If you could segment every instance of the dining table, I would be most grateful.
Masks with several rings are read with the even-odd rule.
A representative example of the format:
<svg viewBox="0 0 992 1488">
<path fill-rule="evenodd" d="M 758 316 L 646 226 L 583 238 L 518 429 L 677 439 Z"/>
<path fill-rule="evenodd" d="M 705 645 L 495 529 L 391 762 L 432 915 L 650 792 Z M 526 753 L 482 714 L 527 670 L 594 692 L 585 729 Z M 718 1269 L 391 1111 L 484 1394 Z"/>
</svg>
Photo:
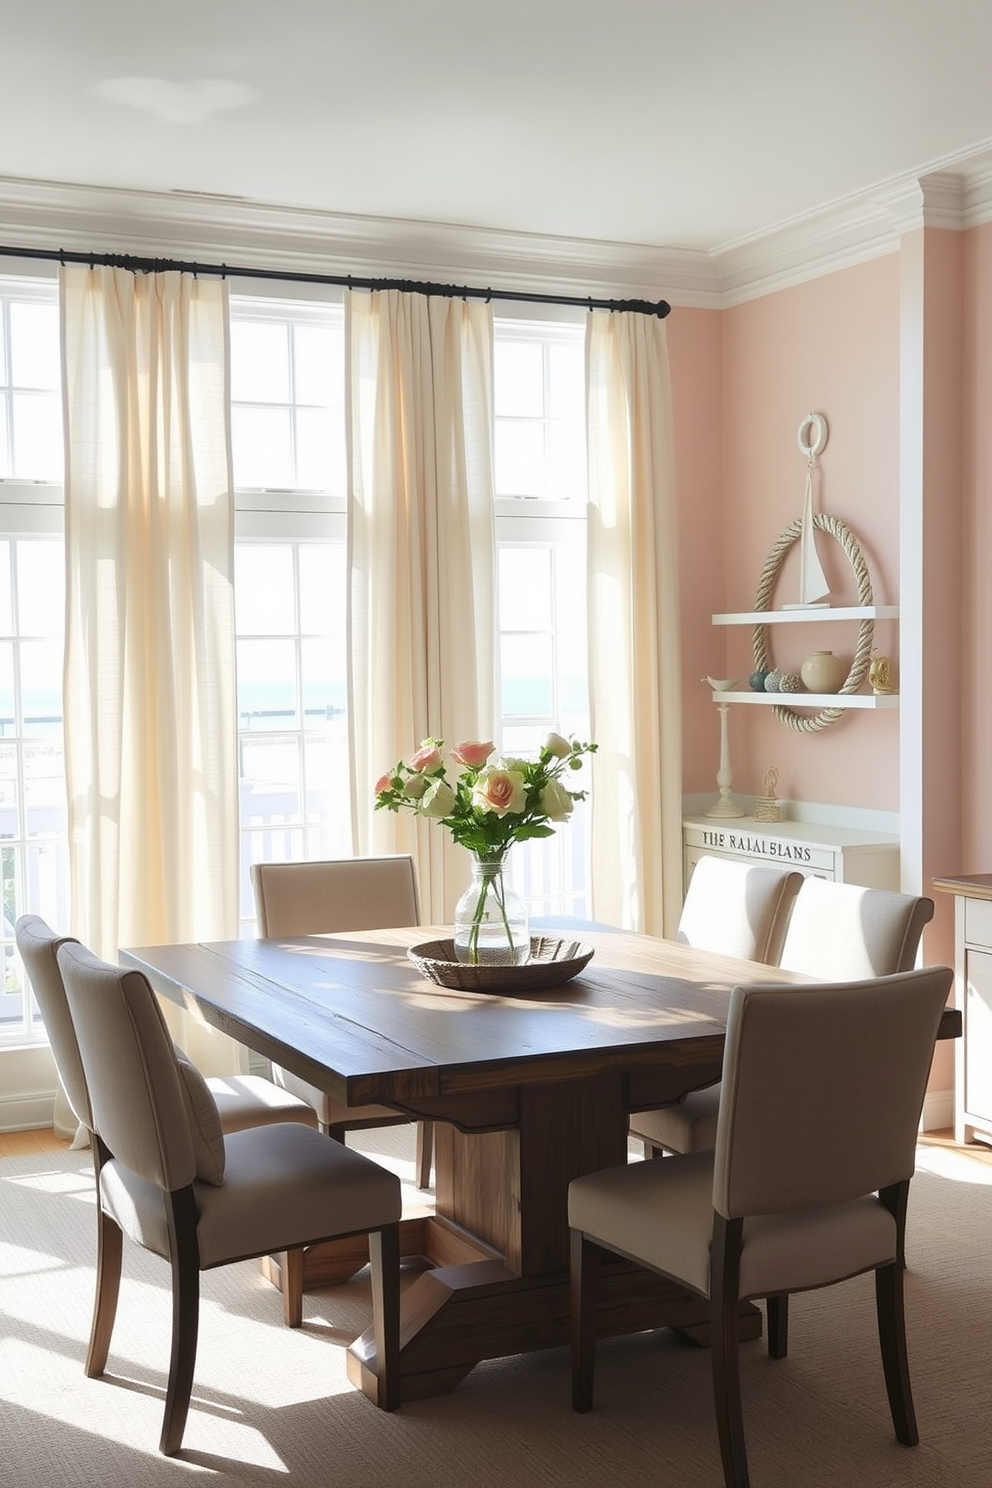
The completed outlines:
<svg viewBox="0 0 992 1488">
<path fill-rule="evenodd" d="M 628 1161 L 628 1118 L 719 1080 L 730 992 L 739 982 L 810 983 L 807 977 L 643 934 L 617 930 L 582 930 L 576 940 L 592 957 L 568 982 L 544 986 L 534 972 L 495 991 L 468 991 L 432 982 L 407 954 L 410 948 L 452 932 L 421 926 L 298 937 L 164 945 L 121 950 L 120 962 L 143 972 L 159 994 L 349 1105 L 382 1104 L 409 1118 L 435 1122 L 435 1210 L 404 1222 L 401 1249 L 409 1274 L 402 1292 L 400 1394 L 406 1400 L 450 1391 L 479 1361 L 567 1343 L 570 1329 L 568 1187 L 573 1178 Z M 620 1258 L 605 1268 L 597 1318 L 600 1336 L 661 1327 L 673 1328 L 700 1343 L 708 1342 L 708 1301 Z M 304 1273 L 308 1289 L 341 1280 L 363 1266 L 367 1253 L 361 1239 L 326 1242 L 307 1251 Z M 376 1359 L 371 1329 L 349 1346 L 348 1373 L 353 1384 L 375 1398 Z M 741 1305 L 741 1338 L 760 1336 L 761 1314 L 751 1303 Z M 943 1038 L 960 1032 L 960 1015 L 948 1008 L 940 1029 Z"/>
</svg>

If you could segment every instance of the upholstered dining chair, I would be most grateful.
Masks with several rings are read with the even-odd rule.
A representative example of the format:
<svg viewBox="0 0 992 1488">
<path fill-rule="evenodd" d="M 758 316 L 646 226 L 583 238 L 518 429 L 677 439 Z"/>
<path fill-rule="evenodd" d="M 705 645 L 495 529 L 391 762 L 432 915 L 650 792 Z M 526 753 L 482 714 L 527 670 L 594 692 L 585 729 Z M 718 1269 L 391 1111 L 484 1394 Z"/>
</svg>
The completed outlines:
<svg viewBox="0 0 992 1488">
<path fill-rule="evenodd" d="M 57 955 L 61 944 L 78 944 L 74 937 L 57 935 L 39 915 L 22 915 L 15 924 L 15 940 L 45 1024 L 57 1070 L 74 1116 L 89 1134 L 96 1161 L 97 1155 L 90 1104 L 79 1048 Z M 226 1133 L 280 1121 L 294 1121 L 316 1128 L 318 1119 L 311 1106 L 272 1082 L 256 1075 L 209 1077 L 204 1083 L 218 1110 L 222 1130 Z M 290 1275 L 283 1274 L 284 1307 L 287 1324 L 297 1327 L 302 1320 L 302 1271 L 298 1268 Z M 199 1072 L 185 1074 L 190 1062 L 179 1049 L 174 1050 L 188 1082 L 199 1084 Z"/>
<path fill-rule="evenodd" d="M 692 946 L 741 959 L 776 965 L 780 956 L 792 908 L 804 876 L 795 870 L 706 855 L 697 860 L 688 884 L 675 939 Z M 705 1093 L 704 1108 L 715 1118 L 719 1089 L 711 1086 L 706 1092 L 697 1092 L 660 1110 L 632 1115 L 629 1133 L 642 1141 L 647 1155 L 668 1151 L 694 1150 L 697 1117 L 692 1098 Z"/>
<path fill-rule="evenodd" d="M 420 924 L 420 909 L 415 867 L 410 854 L 328 860 L 255 863 L 250 870 L 260 937 L 281 938 L 338 931 L 379 929 Z M 274 1063 L 272 1076 L 283 1087 L 315 1108 L 322 1130 L 341 1142 L 348 1130 L 400 1123 L 410 1120 L 389 1107 L 371 1104 L 352 1108 L 337 1102 L 325 1091 Z M 430 1186 L 434 1123 L 422 1120 L 417 1123 L 416 1183 L 424 1190 Z"/>
<path fill-rule="evenodd" d="M 686 893 L 675 938 L 681 942 L 724 955 L 776 965 L 780 954 L 794 901 L 803 881 L 802 874 L 794 870 L 705 855 L 696 862 Z"/>
<path fill-rule="evenodd" d="M 944 966 L 877 979 L 814 985 L 799 994 L 783 985 L 737 986 L 730 1000 L 716 1149 L 622 1166 L 575 1179 L 569 1186 L 572 1269 L 573 1406 L 583 1412 L 592 1407 L 599 1265 L 604 1253 L 631 1259 L 710 1299 L 714 1401 L 726 1488 L 747 1488 L 749 1478 L 740 1395 L 738 1307 L 742 1299 L 767 1298 L 769 1354 L 778 1359 L 788 1352 L 788 1295 L 874 1271 L 878 1333 L 888 1400 L 897 1439 L 908 1446 L 918 1442 L 906 1347 L 901 1256 L 918 1126 L 937 1030 L 954 973 Z"/>
<path fill-rule="evenodd" d="M 284 1252 L 286 1268 L 302 1265 L 302 1246 L 348 1235 L 368 1235 L 371 1266 L 378 1405 L 389 1410 L 399 1405 L 399 1225 L 402 1203 L 399 1179 L 377 1163 L 299 1122 L 270 1123 L 224 1135 L 209 1089 L 180 1064 L 154 992 L 143 974 L 104 963 L 77 943 L 67 942 L 57 952 L 89 1099 L 98 1167 L 99 1244 L 97 1293 L 86 1363 L 88 1377 L 104 1373 L 118 1300 L 123 1236 L 170 1261 L 173 1293 L 172 1345 L 160 1450 L 171 1456 L 181 1447 L 192 1387 L 198 1329 L 200 1271 L 261 1255 Z"/>
<path fill-rule="evenodd" d="M 778 961 L 782 968 L 824 981 L 850 981 L 910 970 L 915 964 L 923 927 L 933 917 L 934 903 L 928 898 L 831 881 L 812 876 L 800 880 Z M 631 1133 L 645 1142 L 645 1150 L 655 1155 L 663 1151 L 685 1153 L 714 1147 L 720 1096 L 719 1084 L 692 1092 L 670 1106 L 631 1117 Z"/>
</svg>

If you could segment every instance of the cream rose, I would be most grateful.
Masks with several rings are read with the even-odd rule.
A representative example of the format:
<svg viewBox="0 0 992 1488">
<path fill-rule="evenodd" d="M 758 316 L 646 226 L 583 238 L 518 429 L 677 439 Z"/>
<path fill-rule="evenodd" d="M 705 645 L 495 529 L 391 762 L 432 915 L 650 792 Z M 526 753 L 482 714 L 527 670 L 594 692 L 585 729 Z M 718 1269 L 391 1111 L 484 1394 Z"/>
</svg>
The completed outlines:
<svg viewBox="0 0 992 1488">
<path fill-rule="evenodd" d="M 543 748 L 558 759 L 566 759 L 572 754 L 572 746 L 568 740 L 556 732 L 550 732 L 545 741 Z"/>
<path fill-rule="evenodd" d="M 573 796 L 555 779 L 551 779 L 543 789 L 539 798 L 539 808 L 547 816 L 550 821 L 563 822 L 569 819 L 574 806 Z"/>
<path fill-rule="evenodd" d="M 499 766 L 492 766 L 483 770 L 472 789 L 472 807 L 483 812 L 491 812 L 499 816 L 523 811 L 526 803 L 526 777 L 519 771 Z"/>
<path fill-rule="evenodd" d="M 428 789 L 430 784 L 428 777 L 423 774 L 415 774 L 406 780 L 403 787 L 403 794 L 413 800 L 420 800 Z"/>
<path fill-rule="evenodd" d="M 419 810 L 421 814 L 434 819 L 443 819 L 450 814 L 456 803 L 457 798 L 453 789 L 444 780 L 437 780 L 428 785 L 420 801 Z"/>
</svg>

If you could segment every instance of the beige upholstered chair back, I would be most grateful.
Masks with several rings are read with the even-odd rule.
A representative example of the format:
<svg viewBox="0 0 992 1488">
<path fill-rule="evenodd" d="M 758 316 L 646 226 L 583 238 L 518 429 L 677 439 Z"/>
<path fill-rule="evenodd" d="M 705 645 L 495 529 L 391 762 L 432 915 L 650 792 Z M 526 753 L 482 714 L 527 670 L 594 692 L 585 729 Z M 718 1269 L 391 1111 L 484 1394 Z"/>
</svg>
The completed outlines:
<svg viewBox="0 0 992 1488">
<path fill-rule="evenodd" d="M 775 868 L 706 855 L 697 861 L 687 890 L 676 938 L 689 945 L 743 959 L 775 964 L 780 953 L 792 904 L 804 879 L 798 871 Z"/>
<path fill-rule="evenodd" d="M 344 930 L 359 930 L 418 924 L 420 919 L 419 898 L 413 859 L 407 855 L 317 861 L 253 864 L 250 871 L 261 938 L 286 937 Z"/>
<path fill-rule="evenodd" d="M 780 960 L 781 967 L 832 982 L 883 976 L 913 969 L 924 925 L 934 916 L 932 899 L 810 877 L 804 880 L 794 904 Z"/>
<path fill-rule="evenodd" d="M 59 946 L 76 941 L 72 937 L 58 936 L 39 915 L 23 915 L 15 924 L 15 940 L 43 1018 L 60 1079 L 70 1106 L 77 1120 L 92 1130 L 90 1103 L 78 1044 L 57 959 Z"/>
<path fill-rule="evenodd" d="M 736 987 L 731 998 L 717 1129 L 713 1205 L 725 1218 L 827 1208 L 912 1178 L 919 1121 L 938 1025 L 954 975 L 948 967 L 934 967 L 883 978 L 805 988 L 758 985 Z"/>
<path fill-rule="evenodd" d="M 79 1046 L 95 1131 L 116 1159 L 138 1176 L 171 1192 L 186 1186 L 196 1177 L 196 1161 L 176 1057 L 159 1004 L 147 980 L 140 972 L 123 970 L 98 959 L 78 943 L 66 943 L 58 950 L 58 961 Z"/>
</svg>

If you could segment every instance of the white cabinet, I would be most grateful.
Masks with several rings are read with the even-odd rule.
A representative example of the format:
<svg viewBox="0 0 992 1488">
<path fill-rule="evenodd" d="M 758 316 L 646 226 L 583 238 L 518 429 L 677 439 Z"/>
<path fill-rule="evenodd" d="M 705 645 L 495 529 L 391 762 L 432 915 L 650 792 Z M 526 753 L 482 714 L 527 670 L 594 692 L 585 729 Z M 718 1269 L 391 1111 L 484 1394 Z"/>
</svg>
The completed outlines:
<svg viewBox="0 0 992 1488">
<path fill-rule="evenodd" d="M 871 887 L 898 890 L 900 885 L 899 840 L 896 835 L 793 821 L 765 822 L 749 817 L 726 819 L 698 816 L 683 819 L 684 878 L 686 886 L 697 859 L 706 854 L 771 865 L 792 867 L 806 874 Z"/>
<path fill-rule="evenodd" d="M 934 879 L 934 888 L 955 895 L 955 1003 L 962 1015 L 962 1036 L 955 1041 L 955 1140 L 962 1143 L 978 1139 L 992 1144 L 992 875 Z"/>
</svg>

